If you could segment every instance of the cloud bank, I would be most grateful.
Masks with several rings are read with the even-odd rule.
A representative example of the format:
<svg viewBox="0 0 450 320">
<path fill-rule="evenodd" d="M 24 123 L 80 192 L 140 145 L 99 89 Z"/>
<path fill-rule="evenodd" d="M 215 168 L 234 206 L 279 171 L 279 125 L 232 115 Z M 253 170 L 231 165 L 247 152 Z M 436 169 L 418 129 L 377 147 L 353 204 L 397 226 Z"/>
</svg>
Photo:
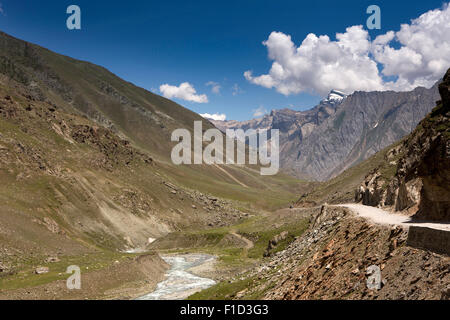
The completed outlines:
<svg viewBox="0 0 450 320">
<path fill-rule="evenodd" d="M 163 95 L 165 97 L 169 99 L 176 98 L 188 101 L 199 103 L 208 103 L 208 99 L 207 95 L 203 94 L 197 94 L 196 90 L 190 83 L 186 82 L 179 85 L 178 87 L 167 84 L 160 85 L 160 91 Z"/>
<path fill-rule="evenodd" d="M 418 86 L 430 87 L 441 78 L 450 64 L 450 9 L 447 4 L 443 9 L 430 10 L 408 24 L 402 24 L 398 32 L 390 31 L 371 40 L 368 32 L 361 26 L 349 26 L 345 32 L 336 34 L 336 40 L 332 40 L 326 35 L 317 36 L 311 32 L 297 48 L 290 36 L 280 32 L 272 32 L 267 40 L 263 42 L 273 63 L 269 73 L 256 76 L 250 71 L 245 71 L 244 76 L 249 82 L 268 88 L 274 88 L 285 96 L 305 92 L 325 95 L 332 89 L 337 89 L 349 93 L 356 91 L 394 90 L 401 91 L 410 90 Z"/>
<path fill-rule="evenodd" d="M 212 114 L 204 113 L 199 115 L 203 117 L 204 118 L 214 120 L 216 120 L 225 121 L 227 117 L 226 116 L 225 114 Z"/>
</svg>

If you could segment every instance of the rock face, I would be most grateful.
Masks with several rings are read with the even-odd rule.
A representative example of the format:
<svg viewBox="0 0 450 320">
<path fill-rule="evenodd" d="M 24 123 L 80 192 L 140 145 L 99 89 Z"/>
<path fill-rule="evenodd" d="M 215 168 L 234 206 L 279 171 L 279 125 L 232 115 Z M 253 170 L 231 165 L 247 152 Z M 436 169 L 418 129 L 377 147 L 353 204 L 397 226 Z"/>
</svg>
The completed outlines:
<svg viewBox="0 0 450 320">
<path fill-rule="evenodd" d="M 6 267 L 6 265 L 2 264 L 1 260 L 0 263 L 0 273 L 2 273 L 6 272 L 9 268 Z"/>
<path fill-rule="evenodd" d="M 39 267 L 35 269 L 35 274 L 44 274 L 49 272 L 49 268 L 47 267 Z"/>
<path fill-rule="evenodd" d="M 264 253 L 264 257 L 267 257 L 271 255 L 273 250 L 276 248 L 279 243 L 287 238 L 289 234 L 288 231 L 285 231 L 280 234 L 275 236 L 274 238 L 270 240 L 266 249 Z"/>
<path fill-rule="evenodd" d="M 438 88 L 437 84 L 430 89 L 418 88 L 410 92 L 356 92 L 348 96 L 333 90 L 319 105 L 308 111 L 296 111 L 285 109 L 274 111 L 270 114 L 258 119 L 240 122 L 236 121 L 212 121 L 220 130 L 231 129 L 280 129 L 280 154 L 281 168 L 301 178 L 320 180 L 326 180 L 339 174 L 346 169 L 366 159 L 377 152 L 409 134 L 416 126 L 435 105 L 435 101 L 439 99 Z"/>
<path fill-rule="evenodd" d="M 438 105 L 418 126 L 415 131 L 398 146 L 389 151 L 387 161 L 397 161 L 397 168 L 393 178 L 387 181 L 381 177 L 379 168 L 369 174 L 356 193 L 356 202 L 360 201 L 364 204 L 374 206 L 391 206 L 397 211 L 407 211 L 417 219 L 421 220 L 450 221 L 450 101 L 449 89 L 450 85 L 450 71 L 448 71 L 439 87 L 442 98 Z"/>
</svg>

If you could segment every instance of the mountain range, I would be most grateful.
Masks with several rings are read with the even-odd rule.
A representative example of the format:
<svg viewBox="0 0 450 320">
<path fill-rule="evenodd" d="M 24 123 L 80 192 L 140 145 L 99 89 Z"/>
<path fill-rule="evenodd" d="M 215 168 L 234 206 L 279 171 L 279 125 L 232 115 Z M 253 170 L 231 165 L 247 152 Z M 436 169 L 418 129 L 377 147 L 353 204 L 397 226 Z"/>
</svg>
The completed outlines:
<svg viewBox="0 0 450 320">
<path fill-rule="evenodd" d="M 259 118 L 247 121 L 210 121 L 218 128 L 223 131 L 227 129 L 280 129 L 280 159 L 281 167 L 287 172 L 303 179 L 324 181 L 336 176 L 348 168 L 357 164 L 410 133 L 424 116 L 431 111 L 439 97 L 438 84 L 429 89 L 420 87 L 408 92 L 395 92 L 391 91 L 377 92 L 356 92 L 348 96 L 341 92 L 332 90 L 328 96 L 312 109 L 305 111 L 296 111 L 289 109 L 274 110 L 269 114 Z"/>
</svg>

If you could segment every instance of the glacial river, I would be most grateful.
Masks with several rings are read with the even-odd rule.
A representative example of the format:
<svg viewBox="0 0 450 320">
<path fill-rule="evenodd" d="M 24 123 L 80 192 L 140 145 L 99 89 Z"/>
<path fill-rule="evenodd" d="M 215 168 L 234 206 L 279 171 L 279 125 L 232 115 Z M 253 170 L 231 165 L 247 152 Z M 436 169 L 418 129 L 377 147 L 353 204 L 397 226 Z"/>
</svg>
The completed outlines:
<svg viewBox="0 0 450 320">
<path fill-rule="evenodd" d="M 214 256 L 203 254 L 184 254 L 186 255 L 168 256 L 162 256 L 162 259 L 168 263 L 171 267 L 166 274 L 166 279 L 158 284 L 156 290 L 137 299 L 138 300 L 182 300 L 197 292 L 210 287 L 216 284 L 214 280 L 197 276 L 190 272 L 191 269 L 198 267 L 215 260 Z"/>
</svg>

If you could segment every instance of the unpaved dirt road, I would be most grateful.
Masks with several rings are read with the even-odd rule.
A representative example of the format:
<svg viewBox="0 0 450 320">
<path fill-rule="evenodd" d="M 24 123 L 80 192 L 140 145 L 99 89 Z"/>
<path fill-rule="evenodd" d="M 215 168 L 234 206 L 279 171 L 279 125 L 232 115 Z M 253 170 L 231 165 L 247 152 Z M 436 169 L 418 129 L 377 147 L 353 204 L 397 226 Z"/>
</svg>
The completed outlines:
<svg viewBox="0 0 450 320">
<path fill-rule="evenodd" d="M 250 249 L 254 247 L 254 242 L 242 236 L 234 231 L 233 230 L 230 234 L 238 238 L 246 243 L 245 248 L 246 249 Z"/>
<path fill-rule="evenodd" d="M 407 227 L 413 226 L 424 227 L 433 229 L 446 231 L 450 231 L 450 223 L 421 222 L 411 221 L 411 217 L 399 214 L 391 213 L 379 208 L 357 204 L 342 204 L 335 206 L 348 208 L 358 215 L 371 221 L 378 224 L 387 225 L 397 225 Z"/>
</svg>

